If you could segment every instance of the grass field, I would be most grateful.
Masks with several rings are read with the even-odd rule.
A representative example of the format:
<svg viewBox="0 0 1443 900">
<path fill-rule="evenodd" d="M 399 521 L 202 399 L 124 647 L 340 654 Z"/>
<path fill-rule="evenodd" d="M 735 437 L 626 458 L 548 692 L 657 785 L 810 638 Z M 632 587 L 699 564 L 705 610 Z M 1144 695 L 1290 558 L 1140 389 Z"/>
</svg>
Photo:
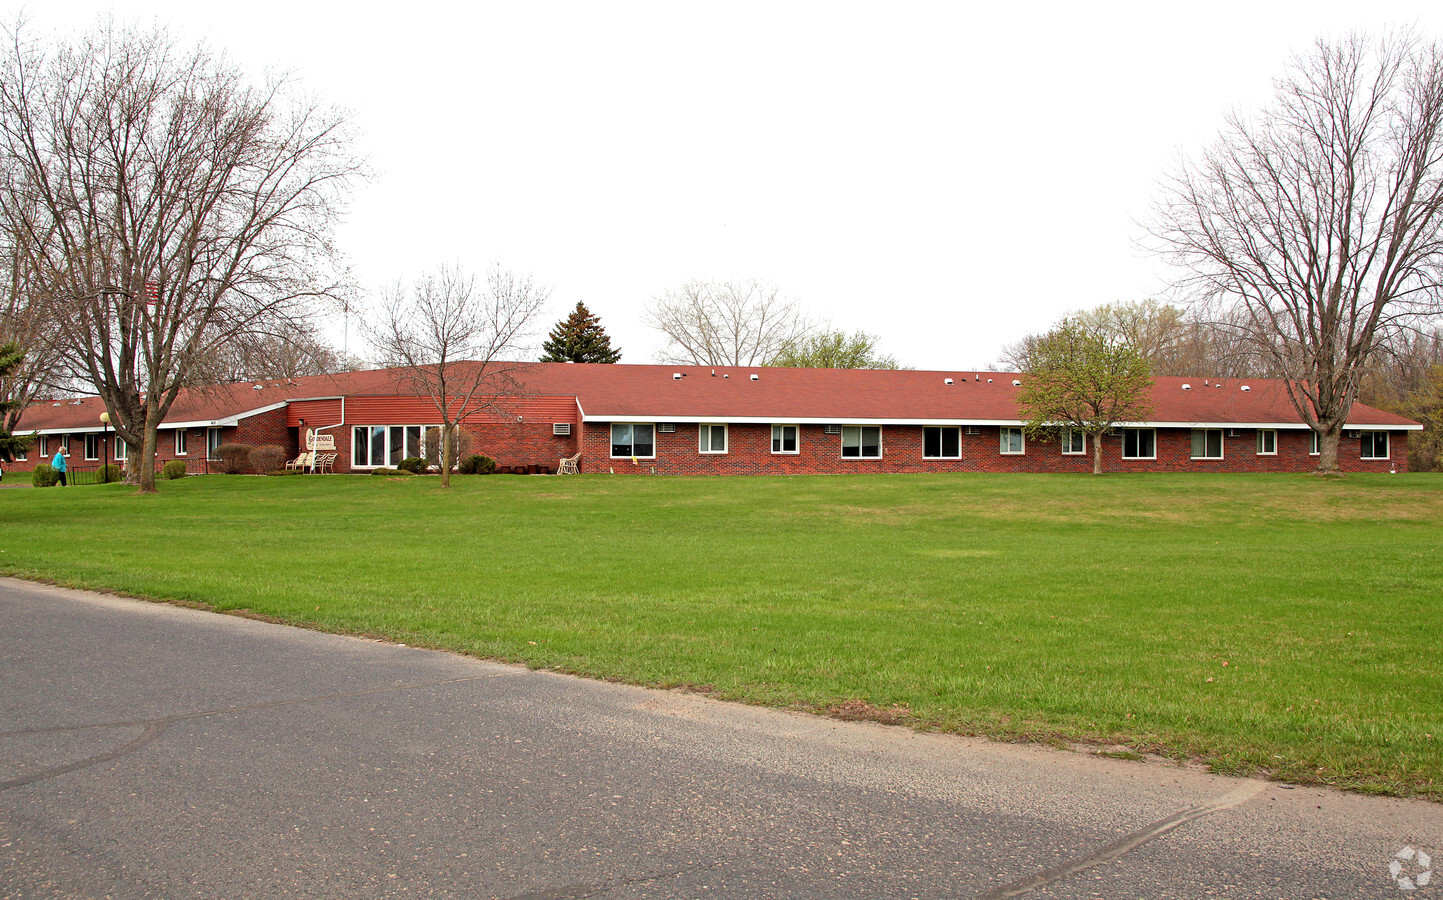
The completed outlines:
<svg viewBox="0 0 1443 900">
<path fill-rule="evenodd" d="M 1443 475 L 1355 476 L 1336 482 L 1304 476 L 1060 476 L 1028 475 L 746 478 L 470 477 L 443 492 L 434 478 L 208 476 L 162 483 L 160 496 L 140 497 L 123 485 L 0 492 L 0 573 L 258 614 L 585 675 L 712 691 L 718 696 L 1011 739 L 1087 742 L 1204 760 L 1219 771 L 1443 799 Z"/>
</svg>

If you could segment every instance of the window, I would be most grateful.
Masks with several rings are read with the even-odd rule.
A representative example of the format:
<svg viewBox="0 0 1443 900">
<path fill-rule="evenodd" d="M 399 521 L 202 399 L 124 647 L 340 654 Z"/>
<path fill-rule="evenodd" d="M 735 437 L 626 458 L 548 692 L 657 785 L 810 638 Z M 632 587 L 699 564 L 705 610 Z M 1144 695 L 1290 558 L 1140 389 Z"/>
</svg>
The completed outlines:
<svg viewBox="0 0 1443 900">
<path fill-rule="evenodd" d="M 1320 455 L 1320 434 L 1316 431 L 1310 431 L 1309 455 Z"/>
<path fill-rule="evenodd" d="M 1086 433 L 1078 429 L 1064 429 L 1062 436 L 1062 454 L 1067 455 L 1084 455 L 1086 451 Z"/>
<path fill-rule="evenodd" d="M 1193 429 L 1191 433 L 1191 458 L 1196 459 L 1223 459 L 1223 435 L 1221 429 Z"/>
<path fill-rule="evenodd" d="M 799 454 L 798 431 L 798 425 L 772 425 L 772 454 Z"/>
<path fill-rule="evenodd" d="M 1155 429 L 1130 428 L 1123 430 L 1123 459 L 1156 459 L 1155 434 Z"/>
<path fill-rule="evenodd" d="M 207 430 L 207 458 L 213 460 L 219 459 L 215 451 L 222 444 L 222 439 L 223 429 L 219 427 L 212 427 Z"/>
<path fill-rule="evenodd" d="M 655 458 L 654 426 L 650 424 L 632 424 L 614 423 L 611 427 L 611 457 L 616 458 L 632 457 L 645 458 Z"/>
<path fill-rule="evenodd" d="M 353 427 L 352 466 L 370 468 L 384 467 L 395 468 L 402 461 L 408 458 L 426 458 L 423 436 L 425 432 L 425 426 L 418 425 L 402 426 L 374 425 Z"/>
<path fill-rule="evenodd" d="M 83 436 L 84 444 L 84 460 L 99 460 L 99 436 L 92 434 L 87 434 Z"/>
<path fill-rule="evenodd" d="M 882 454 L 881 449 L 881 426 L 843 426 L 841 430 L 841 457 L 846 458 L 880 458 Z"/>
<path fill-rule="evenodd" d="M 1258 455 L 1276 455 L 1277 449 L 1276 443 L 1277 435 L 1276 431 L 1271 429 L 1260 429 L 1257 433 L 1257 451 Z"/>
<path fill-rule="evenodd" d="M 117 438 L 114 442 L 114 451 L 113 455 L 115 460 L 120 461 L 124 461 L 127 457 L 128 446 L 124 441 Z"/>
<path fill-rule="evenodd" d="M 725 454 L 727 450 L 727 428 L 725 424 L 702 423 L 699 427 L 699 452 L 703 454 Z"/>
<path fill-rule="evenodd" d="M 999 453 L 1006 455 L 1019 455 L 1025 452 L 1025 444 L 1022 427 L 1001 427 L 999 438 Z"/>
<path fill-rule="evenodd" d="M 174 434 L 174 452 L 176 456 L 183 456 L 187 455 L 187 433 L 185 429 L 177 429 Z"/>
<path fill-rule="evenodd" d="M 48 440 L 47 436 L 40 436 L 38 440 L 38 449 L 39 455 L 42 460 L 46 460 L 49 456 L 48 444 Z"/>
<path fill-rule="evenodd" d="M 1389 432 L 1379 431 L 1363 432 L 1361 436 L 1361 459 L 1389 459 Z"/>
<path fill-rule="evenodd" d="M 959 427 L 924 426 L 923 430 L 924 444 L 924 458 L 931 459 L 955 459 L 960 458 L 960 441 L 961 431 Z"/>
</svg>

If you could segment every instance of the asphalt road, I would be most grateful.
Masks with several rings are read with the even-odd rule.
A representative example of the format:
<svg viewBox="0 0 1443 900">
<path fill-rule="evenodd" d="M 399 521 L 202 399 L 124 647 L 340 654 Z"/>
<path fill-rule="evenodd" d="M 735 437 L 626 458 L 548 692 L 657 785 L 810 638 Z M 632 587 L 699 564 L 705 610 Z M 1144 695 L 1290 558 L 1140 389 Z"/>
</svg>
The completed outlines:
<svg viewBox="0 0 1443 900">
<path fill-rule="evenodd" d="M 1037 897 L 1443 897 L 1443 880 L 1404 892 L 1387 867 L 1405 847 L 1443 856 L 1443 807 L 1212 776 L 1193 769 L 854 724 L 536 672 L 438 653 L 141 602 L 0 580 L 0 896 L 7 898 L 497 897 L 508 898 Z M 1432 877 L 1416 854 L 1398 862 L 1399 877 Z"/>
</svg>

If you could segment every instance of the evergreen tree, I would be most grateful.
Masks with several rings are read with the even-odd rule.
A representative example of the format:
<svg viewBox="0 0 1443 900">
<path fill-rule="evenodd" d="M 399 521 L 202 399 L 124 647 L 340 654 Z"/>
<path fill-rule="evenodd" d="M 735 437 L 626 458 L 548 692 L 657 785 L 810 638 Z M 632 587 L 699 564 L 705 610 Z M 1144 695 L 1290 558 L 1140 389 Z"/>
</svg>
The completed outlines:
<svg viewBox="0 0 1443 900">
<path fill-rule="evenodd" d="M 543 353 L 540 362 L 564 362 L 613 364 L 620 361 L 622 351 L 612 349 L 609 337 L 599 322 L 599 318 L 590 312 L 582 302 L 578 301 L 575 309 L 567 318 L 560 321 L 542 344 Z"/>
<path fill-rule="evenodd" d="M 26 451 L 31 443 L 28 438 L 14 436 L 0 425 L 0 460 L 9 461 Z M 21 364 L 25 355 L 13 341 L 0 346 L 0 381 L 11 375 Z M 0 423 L 3 423 L 5 413 L 22 405 L 20 401 L 0 402 Z"/>
</svg>

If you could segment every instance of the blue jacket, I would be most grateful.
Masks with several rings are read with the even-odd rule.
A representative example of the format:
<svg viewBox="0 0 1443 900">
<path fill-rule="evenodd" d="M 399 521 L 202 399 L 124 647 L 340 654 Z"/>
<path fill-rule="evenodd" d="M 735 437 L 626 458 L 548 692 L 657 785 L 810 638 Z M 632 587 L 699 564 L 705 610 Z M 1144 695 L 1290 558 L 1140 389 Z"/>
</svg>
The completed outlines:
<svg viewBox="0 0 1443 900">
<path fill-rule="evenodd" d="M 63 472 L 67 471 L 67 462 L 62 451 L 57 451 L 52 461 L 52 466 L 56 471 Z"/>
</svg>

